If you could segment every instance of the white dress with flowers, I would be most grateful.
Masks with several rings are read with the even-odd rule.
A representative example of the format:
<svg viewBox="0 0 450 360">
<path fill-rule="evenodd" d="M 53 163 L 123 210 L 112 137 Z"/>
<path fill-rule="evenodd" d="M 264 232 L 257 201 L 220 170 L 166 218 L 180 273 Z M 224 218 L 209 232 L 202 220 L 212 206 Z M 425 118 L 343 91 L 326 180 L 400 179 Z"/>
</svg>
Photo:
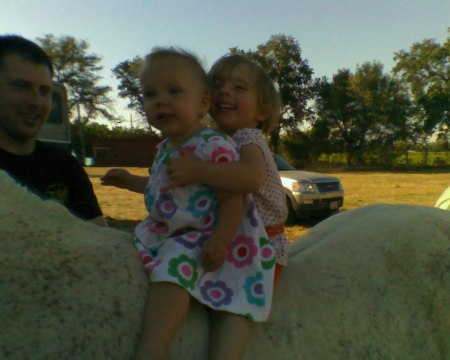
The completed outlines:
<svg viewBox="0 0 450 360">
<path fill-rule="evenodd" d="M 216 220 L 218 204 L 212 188 L 202 184 L 197 184 L 176 188 L 163 193 L 160 189 L 168 183 L 167 166 L 172 158 L 179 156 L 179 152 L 175 148 L 167 149 L 167 139 L 159 145 L 151 171 L 151 176 L 144 193 L 145 202 L 150 215 L 135 228 L 135 244 L 148 271 L 152 282 L 171 282 L 182 286 L 197 300 L 215 310 L 225 311 L 246 316 L 255 321 L 265 321 L 268 317 L 271 306 L 275 258 L 274 252 L 252 198 L 247 196 L 243 219 L 234 238 L 227 247 L 227 257 L 223 265 L 215 272 L 206 272 L 202 266 L 201 257 L 202 245 L 212 232 Z M 186 141 L 181 146 L 190 150 L 201 160 L 212 162 L 235 161 L 239 159 L 233 142 L 228 136 L 220 134 L 211 129 L 204 129 Z"/>
</svg>

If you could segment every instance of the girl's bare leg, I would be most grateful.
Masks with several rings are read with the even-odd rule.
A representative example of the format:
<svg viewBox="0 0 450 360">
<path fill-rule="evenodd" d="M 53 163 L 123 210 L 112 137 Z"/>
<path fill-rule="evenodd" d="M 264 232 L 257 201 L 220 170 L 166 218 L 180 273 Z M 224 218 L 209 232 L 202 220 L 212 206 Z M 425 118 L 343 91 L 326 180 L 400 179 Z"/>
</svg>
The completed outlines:
<svg viewBox="0 0 450 360">
<path fill-rule="evenodd" d="M 181 287 L 175 284 L 167 282 L 160 282 L 156 283 L 151 283 L 151 289 L 144 318 L 144 323 L 141 341 L 137 353 L 136 360 L 164 360 L 168 359 L 168 351 L 170 344 L 172 338 L 182 323 L 187 313 L 189 306 L 190 295 Z"/>
<path fill-rule="evenodd" d="M 216 311 L 212 311 L 212 330 L 210 348 L 210 360 L 239 360 L 243 358 L 249 338 L 249 321 L 243 316 L 226 312 Z"/>
</svg>

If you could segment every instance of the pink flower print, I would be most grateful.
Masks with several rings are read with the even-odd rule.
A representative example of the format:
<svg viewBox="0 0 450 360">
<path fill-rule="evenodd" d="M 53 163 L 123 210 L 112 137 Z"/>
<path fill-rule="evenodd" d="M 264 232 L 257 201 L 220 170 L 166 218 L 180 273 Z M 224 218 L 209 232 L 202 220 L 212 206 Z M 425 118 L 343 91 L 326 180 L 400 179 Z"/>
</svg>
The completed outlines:
<svg viewBox="0 0 450 360">
<path fill-rule="evenodd" d="M 258 249 L 253 238 L 239 235 L 233 240 L 233 242 L 229 244 L 228 249 L 227 260 L 231 262 L 238 268 L 242 268 L 251 264 L 254 258 L 258 254 Z"/>
<path fill-rule="evenodd" d="M 244 289 L 246 293 L 248 302 L 252 304 L 256 304 L 258 306 L 264 306 L 265 302 L 265 294 L 263 282 L 263 278 L 262 273 L 258 272 L 255 276 L 249 276 L 246 280 L 244 285 Z"/>
<path fill-rule="evenodd" d="M 144 267 L 147 271 L 151 271 L 158 266 L 161 262 L 161 260 L 157 260 L 153 259 L 151 255 L 148 252 L 144 251 L 140 251 L 139 254 L 143 262 L 144 266 Z"/>
<path fill-rule="evenodd" d="M 214 218 L 213 214 L 207 214 L 204 219 L 203 224 L 203 229 L 211 229 L 215 221 L 215 216 Z"/>
<path fill-rule="evenodd" d="M 138 254 L 140 255 L 142 260 L 144 264 L 145 265 L 151 262 L 154 259 L 150 256 L 151 255 L 143 251 L 142 251 Z"/>
<path fill-rule="evenodd" d="M 144 226 L 149 232 L 154 233 L 162 234 L 168 232 L 168 227 L 165 223 L 153 221 L 145 221 Z"/>
<path fill-rule="evenodd" d="M 172 276 L 178 279 L 179 283 L 186 288 L 194 289 L 194 287 L 198 277 L 197 266 L 197 262 L 196 260 L 185 255 L 180 256 L 169 261 L 169 266 L 168 273 Z"/>
<path fill-rule="evenodd" d="M 153 271 L 155 268 L 161 264 L 161 260 L 154 260 L 146 264 L 144 264 L 144 266 L 145 270 L 149 272 Z"/>
<path fill-rule="evenodd" d="M 162 192 L 164 193 L 161 193 L 156 201 L 155 206 L 156 210 L 157 210 L 159 215 L 164 219 L 170 219 L 174 215 L 178 208 L 177 204 L 174 202 L 172 194 L 166 192 Z"/>
<path fill-rule="evenodd" d="M 196 247 L 201 247 L 206 239 L 210 236 L 210 233 L 205 234 L 198 231 L 192 231 L 187 233 L 174 237 L 174 241 L 175 241 L 181 244 L 186 248 L 188 249 L 192 249 Z"/>
<path fill-rule="evenodd" d="M 270 269 L 274 266 L 275 262 L 275 256 L 274 249 L 271 244 L 269 239 L 265 237 L 261 237 L 259 240 L 260 246 L 261 262 L 263 269 Z"/>
<path fill-rule="evenodd" d="M 209 280 L 204 283 L 204 285 L 200 287 L 200 291 L 202 296 L 204 300 L 216 308 L 222 305 L 229 305 L 232 300 L 233 292 L 231 288 L 227 287 L 223 281 L 219 281 L 215 282 Z"/>
<path fill-rule="evenodd" d="M 216 163 L 217 162 L 224 162 L 235 161 L 236 159 L 236 152 L 231 149 L 229 149 L 224 147 L 220 147 L 211 152 L 211 161 Z"/>
</svg>

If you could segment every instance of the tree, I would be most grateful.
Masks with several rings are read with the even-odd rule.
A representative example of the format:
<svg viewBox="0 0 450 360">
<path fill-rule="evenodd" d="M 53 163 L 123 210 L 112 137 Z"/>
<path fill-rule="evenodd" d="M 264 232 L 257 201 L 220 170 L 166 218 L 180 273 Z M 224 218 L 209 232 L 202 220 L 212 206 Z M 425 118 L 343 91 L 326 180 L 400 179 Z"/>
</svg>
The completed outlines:
<svg viewBox="0 0 450 360">
<path fill-rule="evenodd" d="M 331 146 L 334 151 L 343 151 L 347 156 L 347 163 L 352 164 L 355 158 L 371 152 L 378 152 L 384 164 L 390 161 L 388 156 L 392 154 L 393 144 L 399 140 L 404 140 L 409 136 L 411 129 L 409 119 L 409 101 L 405 91 L 397 80 L 390 76 L 383 73 L 382 63 L 374 62 L 364 64 L 358 67 L 353 75 L 348 69 L 339 70 L 331 82 L 323 85 L 317 103 L 318 119 L 314 127 L 318 129 L 312 132 L 329 135 L 324 140 L 327 146 Z"/>
<path fill-rule="evenodd" d="M 64 36 L 57 38 L 51 34 L 47 34 L 42 38 L 36 40 L 51 58 L 54 66 L 54 74 L 55 80 L 65 85 L 68 92 L 68 103 L 69 117 L 75 125 L 75 129 L 79 137 L 81 144 L 81 152 L 80 156 L 84 159 L 84 153 L 83 126 L 93 119 L 100 115 L 104 118 L 111 120 L 115 119 L 112 109 L 113 105 L 112 101 L 108 94 L 112 89 L 108 86 L 97 85 L 101 78 L 98 74 L 103 67 L 99 65 L 101 58 L 95 54 L 88 53 L 89 45 L 85 40 L 78 40 L 70 36 Z"/>
<path fill-rule="evenodd" d="M 90 123 L 85 126 L 85 132 L 86 136 L 92 137 L 107 138 L 121 138 L 119 139 L 128 138 L 148 138 L 152 136 L 148 129 L 136 128 L 132 128 L 119 126 L 115 126 L 110 129 L 107 125 L 95 123 Z"/>
<path fill-rule="evenodd" d="M 245 51 L 235 48 L 229 49 L 235 53 L 243 53 L 255 60 L 267 73 L 274 81 L 278 85 L 283 104 L 282 113 L 278 127 L 273 130 L 270 139 L 270 144 L 273 150 L 277 153 L 280 139 L 280 133 L 284 130 L 299 132 L 301 125 L 310 121 L 313 114 L 313 110 L 309 101 L 314 99 L 319 80 L 312 77 L 313 71 L 309 66 L 307 60 L 302 59 L 300 45 L 293 37 L 281 34 L 272 36 L 267 43 L 259 45 L 256 51 L 249 50 Z"/>
<path fill-rule="evenodd" d="M 441 139 L 447 139 L 450 132 L 450 56 L 450 36 L 448 36 L 446 42 L 441 45 L 434 40 L 428 39 L 413 44 L 409 51 L 402 50 L 396 53 L 394 59 L 396 62 L 393 72 L 396 76 L 408 86 L 412 99 L 414 107 L 413 109 L 418 128 L 422 133 L 424 141 L 432 135 L 437 133 Z M 447 32 L 450 34 L 450 27 Z"/>
<path fill-rule="evenodd" d="M 383 73 L 383 64 L 376 62 L 371 63 L 366 63 L 358 67 L 354 75 L 351 79 L 351 89 L 357 105 L 358 114 L 367 130 L 364 135 L 368 150 L 377 154 L 382 164 L 391 165 L 394 158 L 397 155 L 394 150 L 394 144 L 398 141 L 407 140 L 413 132 L 413 128 L 410 119 L 410 102 L 405 89 L 399 81 L 391 76 Z"/>
<path fill-rule="evenodd" d="M 109 120 L 113 120 L 114 116 L 112 110 L 112 101 L 108 95 L 111 90 L 110 86 L 102 86 L 97 84 L 102 77 L 97 74 L 104 68 L 98 64 L 102 59 L 95 54 L 88 54 L 89 44 L 83 40 L 78 40 L 70 36 L 64 36 L 57 38 L 50 33 L 41 38 L 36 39 L 53 60 L 55 80 L 65 85 L 68 91 L 69 105 L 69 110 L 71 118 L 76 122 L 80 124 L 85 124 L 99 115 Z"/>
<path fill-rule="evenodd" d="M 142 119 L 145 119 L 145 114 L 143 108 L 143 100 L 139 77 L 139 73 L 142 66 L 143 60 L 141 57 L 137 56 L 131 60 L 126 60 L 120 63 L 112 69 L 114 76 L 119 80 L 119 84 L 118 88 L 120 97 L 129 101 L 127 107 L 139 114 Z"/>
<path fill-rule="evenodd" d="M 120 97 L 128 100 L 128 108 L 134 111 L 139 115 L 141 123 L 147 124 L 145 113 L 143 107 L 143 100 L 139 77 L 139 73 L 143 63 L 143 59 L 137 55 L 133 60 L 126 60 L 120 63 L 112 70 L 115 77 L 119 80 L 119 84 L 118 88 Z M 159 132 L 150 126 L 148 128 L 152 135 L 155 135 Z"/>
</svg>

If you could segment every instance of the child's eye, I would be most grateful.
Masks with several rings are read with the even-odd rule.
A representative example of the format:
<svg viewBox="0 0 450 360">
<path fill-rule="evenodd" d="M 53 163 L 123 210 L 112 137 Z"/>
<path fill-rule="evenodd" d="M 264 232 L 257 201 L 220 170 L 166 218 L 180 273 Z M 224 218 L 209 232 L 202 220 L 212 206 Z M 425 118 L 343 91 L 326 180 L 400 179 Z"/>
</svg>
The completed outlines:
<svg viewBox="0 0 450 360">
<path fill-rule="evenodd" d="M 175 95 L 180 93 L 181 91 L 182 90 L 178 87 L 173 87 L 169 89 L 169 93 L 172 94 L 174 94 Z"/>
<path fill-rule="evenodd" d="M 41 95 L 45 97 L 50 97 L 51 93 L 51 88 L 47 86 L 41 86 L 39 90 Z"/>
<path fill-rule="evenodd" d="M 235 89 L 240 91 L 248 89 L 245 87 L 247 86 L 242 85 L 235 85 Z"/>
<path fill-rule="evenodd" d="M 28 82 L 20 80 L 15 80 L 10 82 L 11 85 L 17 88 L 18 88 L 24 89 L 31 86 L 30 85 Z"/>
<path fill-rule="evenodd" d="M 143 93 L 143 97 L 147 99 L 150 98 L 154 97 L 155 96 L 155 92 L 150 90 L 145 91 Z"/>
</svg>

